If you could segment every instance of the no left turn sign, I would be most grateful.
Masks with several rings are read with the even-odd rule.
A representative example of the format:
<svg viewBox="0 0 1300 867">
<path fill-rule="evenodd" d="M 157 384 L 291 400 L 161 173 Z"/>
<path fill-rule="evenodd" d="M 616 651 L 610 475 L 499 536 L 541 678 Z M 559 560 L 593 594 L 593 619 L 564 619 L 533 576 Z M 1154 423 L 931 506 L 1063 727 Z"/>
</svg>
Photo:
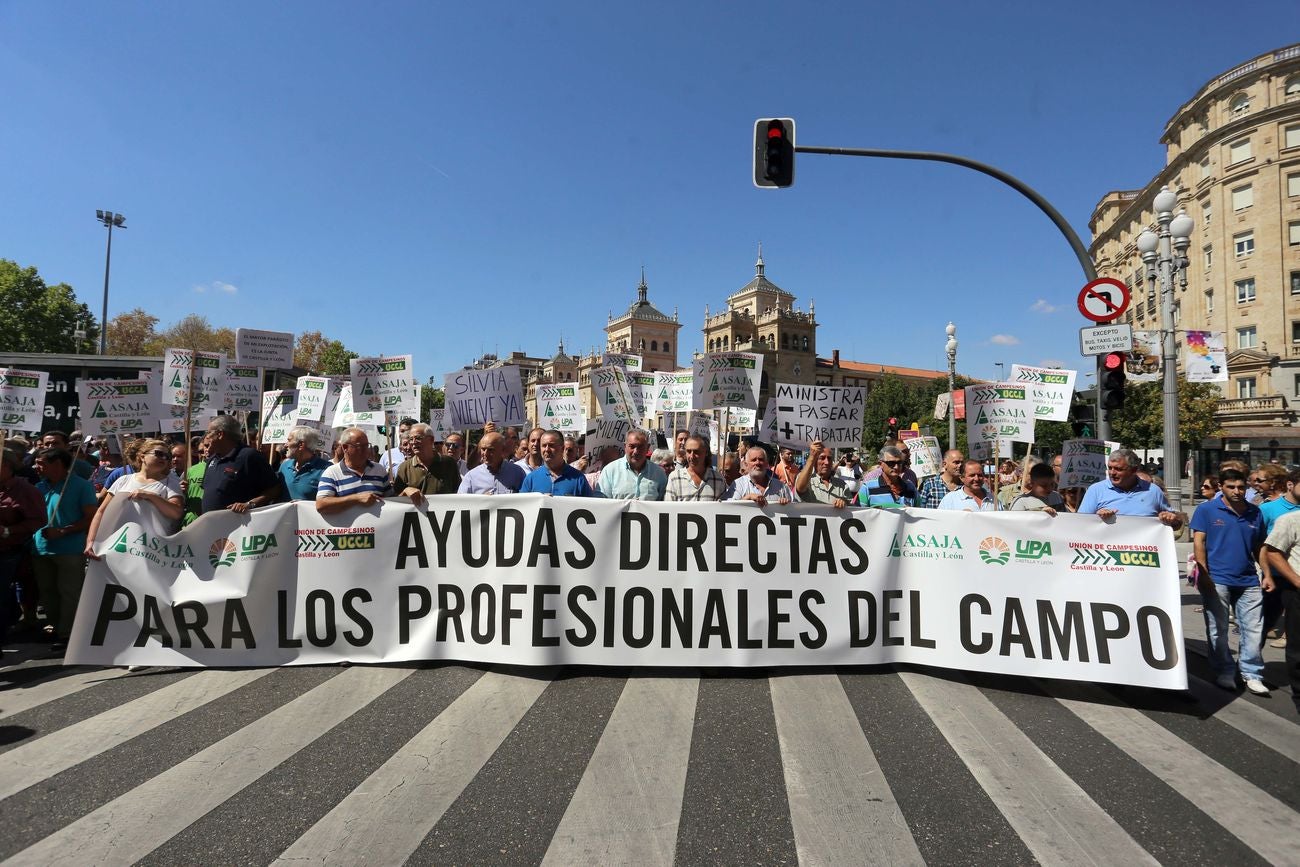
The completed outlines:
<svg viewBox="0 0 1300 867">
<path fill-rule="evenodd" d="M 1130 303 L 1130 293 L 1128 288 L 1122 281 L 1112 278 L 1100 278 L 1085 285 L 1080 292 L 1077 301 L 1078 308 L 1084 317 L 1096 322 L 1108 322 L 1122 315 Z"/>
</svg>

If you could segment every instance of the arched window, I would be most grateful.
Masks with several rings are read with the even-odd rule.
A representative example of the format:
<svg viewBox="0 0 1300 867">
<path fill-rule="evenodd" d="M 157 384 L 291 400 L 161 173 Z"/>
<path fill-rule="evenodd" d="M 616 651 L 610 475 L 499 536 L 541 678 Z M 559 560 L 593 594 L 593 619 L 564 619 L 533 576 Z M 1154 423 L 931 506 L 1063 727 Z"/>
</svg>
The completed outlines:
<svg viewBox="0 0 1300 867">
<path fill-rule="evenodd" d="M 708 339 L 707 349 L 710 353 L 714 351 L 714 339 Z"/>
<path fill-rule="evenodd" d="M 1288 100 L 1300 98 L 1300 75 L 1294 75 L 1286 80 L 1284 88 L 1284 97 Z"/>
<path fill-rule="evenodd" d="M 789 349 L 789 335 L 783 333 L 781 337 L 781 345 L 782 349 Z"/>
<path fill-rule="evenodd" d="M 805 335 L 802 339 L 802 347 L 803 351 L 809 351 L 809 338 Z"/>
<path fill-rule="evenodd" d="M 658 352 L 658 344 L 656 340 L 652 340 L 650 345 L 651 351 Z"/>
<path fill-rule="evenodd" d="M 776 339 L 774 334 L 768 334 L 768 344 L 769 348 L 774 349 L 776 348 Z"/>
<path fill-rule="evenodd" d="M 664 341 L 663 346 L 663 351 L 666 353 L 670 352 L 670 345 L 668 341 Z"/>
<path fill-rule="evenodd" d="M 1243 116 L 1249 113 L 1250 107 L 1250 97 L 1245 93 L 1238 93 L 1232 97 L 1229 103 L 1229 114 L 1234 118 Z"/>
</svg>

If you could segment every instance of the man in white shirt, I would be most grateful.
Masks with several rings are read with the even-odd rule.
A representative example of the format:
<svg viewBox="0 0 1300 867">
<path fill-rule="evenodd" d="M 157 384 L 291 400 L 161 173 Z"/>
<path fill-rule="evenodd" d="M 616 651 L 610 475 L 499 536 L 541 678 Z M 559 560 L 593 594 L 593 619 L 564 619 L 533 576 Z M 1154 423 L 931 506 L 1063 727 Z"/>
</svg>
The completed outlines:
<svg viewBox="0 0 1300 867">
<path fill-rule="evenodd" d="M 766 450 L 758 446 L 753 446 L 746 452 L 745 463 L 747 474 L 737 478 L 729 490 L 726 499 L 736 501 L 752 501 L 763 507 L 769 504 L 786 505 L 794 500 L 793 492 L 771 471 Z"/>
<path fill-rule="evenodd" d="M 938 507 L 943 510 L 976 511 L 997 511 L 997 504 L 985 486 L 986 477 L 983 464 L 977 460 L 966 460 L 963 464 L 962 478 L 963 486 L 946 494 Z"/>
<path fill-rule="evenodd" d="M 651 448 L 648 435 L 644 430 L 632 429 L 625 436 L 624 457 L 613 461 L 602 469 L 596 488 L 598 495 L 611 499 L 662 500 L 667 483 L 667 476 L 662 468 L 649 460 Z"/>
</svg>

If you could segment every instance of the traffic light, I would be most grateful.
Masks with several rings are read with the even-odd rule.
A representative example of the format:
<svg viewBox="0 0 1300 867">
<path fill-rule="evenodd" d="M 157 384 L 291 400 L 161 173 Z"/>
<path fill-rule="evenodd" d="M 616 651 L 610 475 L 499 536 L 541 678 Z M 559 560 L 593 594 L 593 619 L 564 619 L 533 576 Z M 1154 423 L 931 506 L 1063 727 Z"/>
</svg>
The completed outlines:
<svg viewBox="0 0 1300 867">
<path fill-rule="evenodd" d="M 1070 408 L 1070 416 L 1073 433 L 1076 438 L 1091 438 L 1095 430 L 1095 415 L 1093 405 L 1085 401 L 1076 401 Z"/>
<path fill-rule="evenodd" d="M 1111 352 L 1102 357 L 1099 388 L 1100 406 L 1108 420 L 1111 411 L 1120 409 L 1124 405 L 1126 378 L 1126 352 Z"/>
<path fill-rule="evenodd" d="M 795 121 L 791 118 L 758 119 L 755 124 L 754 164 L 754 184 L 763 188 L 786 187 L 792 186 L 794 177 Z"/>
</svg>

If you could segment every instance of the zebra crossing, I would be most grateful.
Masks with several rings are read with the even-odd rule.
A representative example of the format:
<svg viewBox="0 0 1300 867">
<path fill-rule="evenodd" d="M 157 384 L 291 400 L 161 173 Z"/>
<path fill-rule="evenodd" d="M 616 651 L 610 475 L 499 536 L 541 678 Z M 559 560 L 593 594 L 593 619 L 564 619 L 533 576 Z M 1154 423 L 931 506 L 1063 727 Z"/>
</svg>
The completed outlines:
<svg viewBox="0 0 1300 867">
<path fill-rule="evenodd" d="M 903 667 L 802 671 L 531 670 L 451 665 L 320 667 L 246 670 L 76 669 L 37 659 L 0 671 L 0 858 L 6 864 L 686 864 L 726 862 L 828 864 L 1300 864 L 1300 723 L 1284 688 L 1268 701 L 1232 696 L 1206 683 L 1202 660 L 1194 656 L 1190 695 Z"/>
</svg>

